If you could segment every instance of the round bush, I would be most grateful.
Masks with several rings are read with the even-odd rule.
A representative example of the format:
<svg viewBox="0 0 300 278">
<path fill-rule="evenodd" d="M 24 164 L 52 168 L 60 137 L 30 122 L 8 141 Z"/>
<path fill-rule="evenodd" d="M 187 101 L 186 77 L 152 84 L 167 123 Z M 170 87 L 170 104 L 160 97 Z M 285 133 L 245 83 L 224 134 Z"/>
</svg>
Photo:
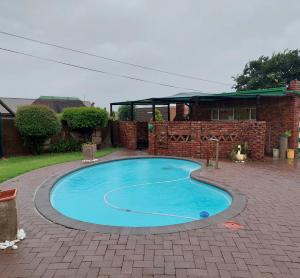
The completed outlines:
<svg viewBox="0 0 300 278">
<path fill-rule="evenodd" d="M 43 144 L 46 140 L 60 131 L 61 127 L 60 122 L 57 117 L 55 112 L 46 106 L 42 105 L 28 105 L 18 108 L 16 113 L 15 124 L 21 134 L 24 138 L 25 145 L 27 146 L 32 153 L 39 153 Z"/>
<path fill-rule="evenodd" d="M 92 107 L 79 107 L 77 108 L 68 108 L 64 109 L 62 117 L 62 121 L 64 121 L 71 130 L 80 132 L 84 135 L 86 140 L 90 140 L 93 131 L 97 126 L 102 127 L 106 127 L 108 120 L 108 112 L 104 109 Z"/>
</svg>

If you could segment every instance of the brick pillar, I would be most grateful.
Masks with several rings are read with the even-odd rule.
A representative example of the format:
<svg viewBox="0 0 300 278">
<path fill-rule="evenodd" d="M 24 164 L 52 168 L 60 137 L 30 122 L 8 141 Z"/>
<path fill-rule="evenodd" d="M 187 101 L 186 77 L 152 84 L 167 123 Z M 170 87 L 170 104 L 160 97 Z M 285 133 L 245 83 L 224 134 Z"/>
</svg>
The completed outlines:
<svg viewBox="0 0 300 278">
<path fill-rule="evenodd" d="M 156 136 L 154 132 L 152 131 L 153 132 L 149 132 L 148 137 L 148 150 L 149 154 L 154 155 L 156 154 L 156 146 L 155 142 L 156 140 Z"/>
<path fill-rule="evenodd" d="M 176 106 L 176 115 L 174 120 L 177 121 L 181 121 L 185 119 L 185 104 L 183 103 L 177 103 Z"/>
<path fill-rule="evenodd" d="M 300 91 L 300 81 L 296 80 L 292 80 L 289 84 L 288 86 L 288 90 Z"/>
<path fill-rule="evenodd" d="M 121 146 L 133 150 L 137 149 L 137 126 L 136 122 L 128 121 L 120 121 L 119 124 L 119 139 Z"/>
<path fill-rule="evenodd" d="M 289 148 L 293 148 L 296 152 L 298 148 L 299 132 L 299 119 L 300 115 L 299 98 L 294 95 L 292 97 L 291 95 L 290 108 L 290 114 L 289 119 L 291 127 L 292 136 L 289 139 Z M 300 87 L 299 90 L 300 92 Z"/>
</svg>

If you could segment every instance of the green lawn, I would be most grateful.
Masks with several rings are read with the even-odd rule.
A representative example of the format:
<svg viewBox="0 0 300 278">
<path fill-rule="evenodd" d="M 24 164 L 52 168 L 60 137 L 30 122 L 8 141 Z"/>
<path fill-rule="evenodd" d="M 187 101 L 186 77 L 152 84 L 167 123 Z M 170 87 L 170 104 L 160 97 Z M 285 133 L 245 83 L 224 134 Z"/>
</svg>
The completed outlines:
<svg viewBox="0 0 300 278">
<path fill-rule="evenodd" d="M 12 157 L 7 159 L 1 160 L 0 158 L 0 183 L 17 176 L 35 169 L 55 164 L 83 159 L 82 152 L 74 152 L 72 153 L 65 153 L 45 154 L 33 156 L 24 156 Z M 101 157 L 111 153 L 118 149 L 114 148 L 106 148 L 101 150 L 97 151 L 97 157 Z"/>
</svg>

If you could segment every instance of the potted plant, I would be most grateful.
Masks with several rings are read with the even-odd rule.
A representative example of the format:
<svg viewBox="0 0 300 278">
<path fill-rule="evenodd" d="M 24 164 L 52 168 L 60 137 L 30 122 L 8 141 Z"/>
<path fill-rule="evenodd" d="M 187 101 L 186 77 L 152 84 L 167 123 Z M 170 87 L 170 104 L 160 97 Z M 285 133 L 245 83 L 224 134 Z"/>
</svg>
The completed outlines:
<svg viewBox="0 0 300 278">
<path fill-rule="evenodd" d="M 70 130 L 79 132 L 82 136 L 84 141 L 82 148 L 84 159 L 84 161 L 94 161 L 96 157 L 97 145 L 93 141 L 93 133 L 96 127 L 106 127 L 108 120 L 108 115 L 107 110 L 93 107 L 78 107 L 76 108 L 68 108 L 63 111 L 62 120 L 66 123 Z"/>
<path fill-rule="evenodd" d="M 295 150 L 293 149 L 289 149 L 288 147 L 287 154 L 287 158 L 290 159 L 294 159 L 295 157 Z"/>
<path fill-rule="evenodd" d="M 280 142 L 279 155 L 281 159 L 285 159 L 287 155 L 288 143 L 288 138 L 291 137 L 291 132 L 292 131 L 288 130 L 280 134 Z"/>
<path fill-rule="evenodd" d="M 278 146 L 275 148 L 273 148 L 273 157 L 274 159 L 278 159 L 279 157 L 279 147 Z"/>
<path fill-rule="evenodd" d="M 92 161 L 96 159 L 97 145 L 95 143 L 91 142 L 87 142 L 82 145 L 83 156 L 83 160 L 86 161 Z"/>
<path fill-rule="evenodd" d="M 148 128 L 149 132 L 153 132 L 154 131 L 154 127 L 152 122 L 148 123 Z"/>
<path fill-rule="evenodd" d="M 18 226 L 17 221 L 17 216 L 16 199 L 17 189 L 12 189 L 4 191 L 0 191 L 0 242 L 3 242 L 7 240 L 10 241 L 15 240 L 17 235 L 17 230 Z"/>
</svg>

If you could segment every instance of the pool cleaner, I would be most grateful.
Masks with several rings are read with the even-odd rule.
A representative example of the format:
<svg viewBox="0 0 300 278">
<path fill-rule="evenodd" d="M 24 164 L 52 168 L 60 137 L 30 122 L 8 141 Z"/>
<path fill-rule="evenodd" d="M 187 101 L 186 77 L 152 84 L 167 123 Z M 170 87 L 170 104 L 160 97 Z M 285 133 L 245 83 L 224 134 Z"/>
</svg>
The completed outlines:
<svg viewBox="0 0 300 278">
<path fill-rule="evenodd" d="M 200 215 L 201 218 L 205 218 L 209 217 L 209 212 L 205 211 L 201 211 L 199 215 Z"/>
</svg>

